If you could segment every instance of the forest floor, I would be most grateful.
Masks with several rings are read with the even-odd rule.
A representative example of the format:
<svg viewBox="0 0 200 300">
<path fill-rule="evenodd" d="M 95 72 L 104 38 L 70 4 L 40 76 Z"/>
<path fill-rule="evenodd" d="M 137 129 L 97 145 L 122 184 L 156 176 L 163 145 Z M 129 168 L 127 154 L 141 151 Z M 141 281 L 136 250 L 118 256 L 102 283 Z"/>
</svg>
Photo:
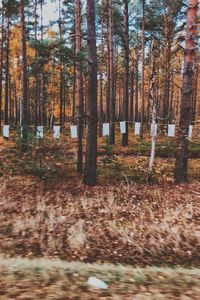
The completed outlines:
<svg viewBox="0 0 200 300">
<path fill-rule="evenodd" d="M 128 266 L 105 264 L 88 264 L 77 262 L 69 263 L 57 260 L 53 260 L 42 259 L 38 260 L 18 259 L 4 259 L 0 264 L 0 299 L 5 300 L 15 299 L 28 300 L 47 300 L 51 299 L 62 300 L 93 300 L 97 299 L 118 300 L 153 300 L 157 299 L 161 300 L 180 299 L 185 300 L 194 299 L 198 300 L 200 293 L 200 269 L 191 269 L 175 268 L 177 269 L 151 267 L 143 268 L 133 268 Z M 94 287 L 88 283 L 88 278 L 95 277 L 107 284 L 107 289 L 99 289 Z"/>
<path fill-rule="evenodd" d="M 98 163 L 98 185 L 92 188 L 83 186 L 80 176 L 75 173 L 76 154 L 75 147 L 77 142 L 73 142 L 73 148 L 66 142 L 62 140 L 56 143 L 49 140 L 33 143 L 27 154 L 20 154 L 19 147 L 14 141 L 4 141 L 0 139 L 0 215 L 1 219 L 0 228 L 0 252 L 3 258 L 20 257 L 34 260 L 35 258 L 60 259 L 67 261 L 80 261 L 84 263 L 121 263 L 143 268 L 149 266 L 173 268 L 180 267 L 185 268 L 200 267 L 200 159 L 190 159 L 189 166 L 189 173 L 190 183 L 178 185 L 173 181 L 174 159 L 172 155 L 165 158 L 156 158 L 152 185 L 147 184 L 146 175 L 148 156 L 130 154 L 132 147 L 123 149 L 119 146 L 114 149 L 100 143 Z M 171 275 L 166 279 L 166 284 L 162 283 L 157 290 L 157 282 L 154 286 L 154 275 L 146 275 L 151 284 L 133 285 L 126 280 L 119 284 L 105 277 L 112 285 L 111 291 L 106 294 L 87 290 L 85 284 L 88 274 L 79 281 L 76 276 L 69 275 L 63 282 L 53 276 L 54 271 L 47 272 L 44 285 L 50 292 L 55 280 L 59 284 L 70 286 L 69 280 L 75 290 L 73 282 L 77 282 L 77 289 L 67 298 L 61 294 L 65 292 L 65 286 L 58 297 L 54 298 L 50 296 L 46 299 L 102 299 L 132 299 L 129 293 L 134 293 L 139 296 L 133 299 L 161 299 L 158 293 L 169 295 L 162 299 L 197 299 L 199 292 L 199 271 L 190 270 L 195 272 L 194 279 L 198 284 L 191 282 L 191 277 L 177 275 L 180 285 L 174 283 L 174 289 L 171 284 Z M 7 284 L 15 290 L 12 284 L 19 287 L 19 296 L 15 297 L 10 294 L 0 294 L 0 299 L 45 299 L 40 293 L 42 283 L 37 272 L 25 278 L 18 270 L 14 275 L 9 275 L 10 281 L 6 279 Z M 30 280 L 34 282 L 37 297 L 24 294 L 20 296 L 21 290 L 25 290 Z M 192 292 L 194 287 L 194 293 L 190 295 L 184 294 L 184 298 L 180 298 L 181 285 Z M 4 277 L 0 276 L 0 283 L 4 288 L 5 282 Z M 83 294 L 82 298 L 74 296 L 76 292 Z M 121 296 L 120 288 L 123 294 L 127 290 L 127 297 Z M 20 287 L 21 277 L 24 282 L 24 287 Z M 170 274 L 175 274 L 173 269 Z M 168 283 L 171 289 L 167 289 Z M 16 285 L 15 280 L 19 281 Z"/>
</svg>

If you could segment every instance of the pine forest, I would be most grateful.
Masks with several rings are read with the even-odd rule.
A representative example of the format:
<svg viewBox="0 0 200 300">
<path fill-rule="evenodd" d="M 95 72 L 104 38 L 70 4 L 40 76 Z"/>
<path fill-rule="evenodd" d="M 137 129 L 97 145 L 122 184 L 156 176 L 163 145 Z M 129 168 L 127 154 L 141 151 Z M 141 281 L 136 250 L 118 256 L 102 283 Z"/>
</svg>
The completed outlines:
<svg viewBox="0 0 200 300">
<path fill-rule="evenodd" d="M 0 0 L 0 213 L 1 217 L 0 232 L 0 300 L 15 299 L 55 299 L 59 300 L 78 299 L 199 299 L 200 291 L 200 82 L 200 0 Z"/>
</svg>

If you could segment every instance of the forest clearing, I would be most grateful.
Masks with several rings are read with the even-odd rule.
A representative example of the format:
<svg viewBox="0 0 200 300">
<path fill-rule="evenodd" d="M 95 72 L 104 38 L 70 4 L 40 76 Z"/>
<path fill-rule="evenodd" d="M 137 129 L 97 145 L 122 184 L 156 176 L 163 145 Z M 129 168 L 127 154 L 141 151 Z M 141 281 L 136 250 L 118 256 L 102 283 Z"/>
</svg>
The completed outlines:
<svg viewBox="0 0 200 300">
<path fill-rule="evenodd" d="M 148 0 L 2 0 L 0 6 L 0 300 L 74 299 L 135 299 L 179 299 L 184 300 L 200 298 L 200 148 L 199 5 L 199 0 L 180 0 L 176 1 Z"/>
</svg>

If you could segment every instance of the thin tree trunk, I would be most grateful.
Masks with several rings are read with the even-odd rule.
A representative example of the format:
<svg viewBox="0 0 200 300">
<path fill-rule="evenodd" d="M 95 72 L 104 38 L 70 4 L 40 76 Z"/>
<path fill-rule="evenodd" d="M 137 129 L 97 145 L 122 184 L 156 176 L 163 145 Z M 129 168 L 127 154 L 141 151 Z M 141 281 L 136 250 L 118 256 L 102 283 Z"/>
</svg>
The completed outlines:
<svg viewBox="0 0 200 300">
<path fill-rule="evenodd" d="M 35 93 L 34 110 L 35 110 L 34 115 L 35 115 L 34 118 L 35 128 L 37 127 L 38 123 L 38 84 L 38 73 L 36 70 L 35 79 Z M 35 0 L 34 3 L 34 37 L 36 43 L 37 41 L 37 0 Z M 35 54 L 34 52 L 35 59 L 36 61 L 37 57 L 37 50 L 35 47 Z"/>
<path fill-rule="evenodd" d="M 128 5 L 129 1 L 127 0 L 125 0 L 124 3 L 124 26 L 125 24 L 124 39 L 125 57 L 124 56 L 125 74 L 124 93 L 124 121 L 126 121 L 126 134 L 125 132 L 122 136 L 122 146 L 128 146 L 128 124 L 129 114 L 128 116 L 129 110 L 129 12 Z"/>
<path fill-rule="evenodd" d="M 152 40 L 151 53 L 151 70 L 150 87 L 149 96 L 150 96 L 152 111 L 152 124 L 151 143 L 151 151 L 148 169 L 148 177 L 147 179 L 150 184 L 151 180 L 151 179 L 153 171 L 153 165 L 155 156 L 156 138 L 156 119 L 157 117 L 155 93 L 155 64 L 154 49 L 155 51 L 154 44 L 154 40 Z"/>
<path fill-rule="evenodd" d="M 141 116 L 140 120 L 141 122 L 140 139 L 143 139 L 143 129 L 144 117 L 144 113 L 145 89 L 145 0 L 142 0 L 142 72 L 141 89 Z"/>
<path fill-rule="evenodd" d="M 74 62 L 73 71 L 73 86 L 72 101 L 72 117 L 76 116 L 75 115 L 76 107 L 76 67 Z"/>
<path fill-rule="evenodd" d="M 194 123 L 196 119 L 196 112 L 197 100 L 197 96 L 198 82 L 199 72 L 199 68 L 198 61 L 194 62 L 196 63 L 195 74 L 193 84 L 193 88 L 192 105 L 191 121 L 194 125 Z"/>
<path fill-rule="evenodd" d="M 0 134 L 1 132 L 2 115 L 2 100 L 3 92 L 2 94 L 3 88 L 3 83 L 2 85 L 3 81 L 3 57 L 4 49 L 3 51 L 4 41 L 4 1 L 2 1 L 2 15 L 1 32 L 1 37 L 0 52 L 1 50 L 0 55 Z"/>
<path fill-rule="evenodd" d="M 40 125 L 44 124 L 43 123 L 43 117 L 44 99 L 44 69 L 42 65 L 41 72 L 41 79 L 39 87 L 39 101 L 38 106 L 39 104 L 39 110 L 38 114 L 39 114 L 38 120 Z M 43 43 L 43 3 L 44 5 L 43 0 L 41 0 L 40 5 L 40 34 L 41 34 L 40 38 L 40 42 Z"/>
<path fill-rule="evenodd" d="M 82 174 L 83 170 L 83 147 L 82 143 L 83 135 L 83 116 L 84 112 L 83 91 L 83 87 L 82 70 L 82 66 L 80 58 L 81 46 L 82 37 L 81 24 L 81 1 L 79 0 L 75 0 L 75 23 L 76 43 L 76 54 L 78 61 L 77 60 L 76 73 L 77 88 L 78 94 L 78 115 L 80 116 L 78 119 L 78 149 L 77 172 L 81 174 Z"/>
<path fill-rule="evenodd" d="M 163 109 L 162 116 L 164 121 L 164 125 L 169 119 L 169 115 L 170 101 L 169 103 L 170 96 L 170 92 L 171 72 L 171 39 L 172 31 L 171 33 L 170 20 L 170 16 L 167 14 L 163 16 L 164 22 L 164 26 L 163 24 L 164 29 L 165 43 L 163 51 L 164 52 L 163 69 L 164 79 L 163 77 L 164 83 L 164 87 L 162 103 L 163 105 Z"/>
<path fill-rule="evenodd" d="M 104 50 L 104 41 L 103 37 L 104 33 L 104 17 L 102 13 L 101 20 L 101 54 L 100 71 L 100 83 L 99 106 L 99 136 L 102 137 L 102 133 L 103 119 L 104 110 L 103 109 L 103 68 Z M 103 4 L 103 0 L 102 1 L 102 6 Z"/>
<path fill-rule="evenodd" d="M 113 49 L 113 10 L 112 6 L 113 4 L 112 0 L 109 0 L 109 5 L 108 9 L 109 19 L 108 24 L 109 22 L 108 33 L 108 38 L 109 48 L 110 56 L 109 54 L 110 74 L 110 91 L 109 95 L 110 101 L 110 144 L 113 145 L 115 144 L 115 107 L 114 88 L 114 68 Z"/>
<path fill-rule="evenodd" d="M 9 107 L 9 62 L 10 44 L 10 26 L 10 22 L 8 14 L 8 12 L 7 11 L 6 22 L 6 54 L 5 71 L 5 97 L 4 112 L 5 116 L 4 119 L 5 125 L 8 125 L 9 123 L 9 117 L 8 113 Z"/>
<path fill-rule="evenodd" d="M 107 22 L 107 76 L 106 89 L 107 93 L 106 98 L 106 122 L 109 122 L 110 120 L 110 51 L 109 34 L 109 22 Z M 109 16 L 108 19 L 109 21 Z"/>
<path fill-rule="evenodd" d="M 18 107 L 17 94 L 16 85 L 14 82 L 14 99 L 15 113 L 15 125 L 17 128 L 18 122 Z"/>
<path fill-rule="evenodd" d="M 138 28 L 138 11 L 137 9 L 136 16 L 136 27 L 137 25 L 136 34 L 136 39 L 135 56 L 135 121 L 138 122 L 139 120 L 139 87 L 139 45 Z"/>
<path fill-rule="evenodd" d="M 21 23 L 22 37 L 21 36 L 22 48 L 22 74 L 23 78 L 22 79 L 23 81 L 22 86 L 23 84 L 22 91 L 23 98 L 22 101 L 22 128 L 23 126 L 22 134 L 23 138 L 22 139 L 22 146 L 21 148 L 22 152 L 26 152 L 28 147 L 27 143 L 28 133 L 28 103 L 27 86 L 28 82 L 27 75 L 27 64 L 26 45 L 26 30 L 25 21 L 24 4 L 24 0 L 20 0 Z"/>
<path fill-rule="evenodd" d="M 10 125 L 12 125 L 12 89 L 11 80 L 11 76 L 9 73 L 9 90 L 8 88 L 9 92 L 9 117 Z"/>
<path fill-rule="evenodd" d="M 138 83 L 139 79 L 139 74 L 138 76 L 139 70 L 138 71 L 139 65 L 139 52 L 138 45 L 137 45 L 135 50 L 136 54 L 135 67 L 135 120 L 136 122 L 139 121 L 139 92 L 138 94 L 139 90 L 139 81 Z"/>
<path fill-rule="evenodd" d="M 131 88 L 130 103 L 130 114 L 129 119 L 132 123 L 134 119 L 134 66 L 133 64 L 133 69 L 131 73 Z"/>
<path fill-rule="evenodd" d="M 60 55 L 60 75 L 59 90 L 60 106 L 60 125 L 62 128 L 63 118 L 63 64 L 62 53 L 60 53 L 61 57 Z M 59 33 L 60 43 L 62 40 L 62 19 L 61 4 L 61 0 L 59 0 L 58 6 L 59 6 Z M 60 50 L 61 52 L 61 47 Z"/>
</svg>

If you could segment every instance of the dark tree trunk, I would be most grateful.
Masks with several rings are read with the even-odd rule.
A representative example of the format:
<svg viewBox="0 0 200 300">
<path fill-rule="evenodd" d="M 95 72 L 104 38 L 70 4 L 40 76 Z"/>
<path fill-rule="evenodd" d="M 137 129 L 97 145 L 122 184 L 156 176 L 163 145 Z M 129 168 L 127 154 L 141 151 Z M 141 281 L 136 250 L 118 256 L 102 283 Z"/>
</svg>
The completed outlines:
<svg viewBox="0 0 200 300">
<path fill-rule="evenodd" d="M 87 0 L 87 15 L 88 37 L 88 59 L 89 63 L 88 74 L 88 96 L 89 116 L 88 131 L 87 138 L 86 161 L 84 171 L 84 176 L 83 180 L 86 185 L 93 186 L 96 184 L 97 147 L 97 123 L 98 119 L 97 112 L 97 56 L 96 41 L 95 18 L 95 0 Z"/>
<path fill-rule="evenodd" d="M 164 122 L 164 124 L 169 121 L 170 97 L 170 92 L 171 72 L 171 49 L 172 43 L 173 27 L 171 19 L 171 17 L 168 12 L 167 14 L 163 16 L 163 24 L 164 38 L 165 36 L 164 43 L 165 43 L 163 51 L 164 52 L 163 67 L 163 78 L 164 82 L 163 89 L 163 97 L 162 102 L 163 108 L 162 115 Z"/>
<path fill-rule="evenodd" d="M 76 116 L 75 115 L 76 109 L 76 66 L 74 62 L 73 71 L 73 87 L 72 102 L 72 117 Z"/>
<path fill-rule="evenodd" d="M 106 122 L 109 122 L 110 120 L 110 51 L 109 34 L 109 22 L 107 22 L 107 76 L 106 89 L 107 93 L 106 98 Z"/>
<path fill-rule="evenodd" d="M 131 73 L 131 88 L 130 103 L 130 110 L 129 119 L 132 123 L 134 119 L 134 66 L 133 64 L 133 69 Z"/>
<path fill-rule="evenodd" d="M 4 41 L 4 1 L 2 1 L 2 15 L 1 32 L 1 36 L 0 53 L 0 134 L 1 132 L 2 115 L 2 98 L 3 92 L 2 94 L 3 88 L 3 83 L 2 85 L 3 77 L 3 57 L 4 49 L 3 51 Z"/>
<path fill-rule="evenodd" d="M 62 57 L 61 48 L 60 49 L 60 75 L 59 90 L 60 106 L 60 125 L 62 128 L 63 118 L 63 61 Z M 62 19 L 61 4 L 61 0 L 59 0 L 59 20 L 58 22 L 60 43 L 62 40 Z"/>
<path fill-rule="evenodd" d="M 196 51 L 197 22 L 198 0 L 189 0 L 188 4 L 187 13 L 186 38 L 186 43 L 184 59 L 183 83 L 182 90 L 181 106 L 178 142 L 176 153 L 175 176 L 175 180 L 179 183 L 188 181 L 188 136 L 190 117 L 191 104 L 192 100 L 193 84 L 193 80 L 194 66 Z"/>
<path fill-rule="evenodd" d="M 138 22 L 138 11 L 137 9 L 136 16 L 137 20 L 136 21 L 137 25 L 136 35 L 136 39 L 135 56 L 135 122 L 138 122 L 139 120 L 139 46 L 138 27 L 139 27 Z"/>
<path fill-rule="evenodd" d="M 124 3 L 124 23 L 125 27 L 124 36 L 124 53 L 125 51 L 124 59 L 125 73 L 124 92 L 124 119 L 126 122 L 126 134 L 125 132 L 122 136 L 122 146 L 128 146 L 128 124 L 129 114 L 128 116 L 129 110 L 129 12 L 128 5 L 129 1 L 127 0 L 125 0 Z"/>
<path fill-rule="evenodd" d="M 17 94 L 16 85 L 14 82 L 14 99 L 15 113 L 15 126 L 19 125 L 18 124 L 18 107 Z"/>
<path fill-rule="evenodd" d="M 197 98 L 198 82 L 199 72 L 199 68 L 198 61 L 196 61 L 195 74 L 194 76 L 193 87 L 192 104 L 191 117 L 191 122 L 193 125 L 196 119 L 196 114 Z"/>
<path fill-rule="evenodd" d="M 108 21 L 109 25 L 108 30 L 108 36 L 109 50 L 109 54 L 110 74 L 110 87 L 109 91 L 110 109 L 110 144 L 113 145 L 115 144 L 115 106 L 114 87 L 114 71 L 113 46 L 113 13 L 112 0 L 109 0 L 109 5 L 108 9 L 109 15 Z"/>
<path fill-rule="evenodd" d="M 135 64 L 135 120 L 136 122 L 139 121 L 139 110 L 138 112 L 139 104 L 139 94 L 138 96 L 139 89 L 138 85 L 139 75 L 138 76 L 139 70 L 138 71 L 139 65 L 139 53 L 138 44 L 135 50 L 136 57 Z"/>
<path fill-rule="evenodd" d="M 144 113 L 144 108 L 145 84 L 145 0 L 142 0 L 142 73 L 141 90 L 141 116 L 140 120 L 141 122 L 140 139 L 143 139 L 143 131 Z"/>
<path fill-rule="evenodd" d="M 28 147 L 27 143 L 28 133 L 28 91 L 27 84 L 28 86 L 27 71 L 27 63 L 26 44 L 26 28 L 25 21 L 24 4 L 24 0 L 20 0 L 21 23 L 22 37 L 21 39 L 22 43 L 22 74 L 23 78 L 22 79 L 22 98 L 23 96 L 22 103 L 22 128 L 23 126 L 22 135 L 23 135 L 22 142 L 22 146 L 21 148 L 22 152 L 26 152 Z"/>
<path fill-rule="evenodd" d="M 81 25 L 81 1 L 79 0 L 75 0 L 75 23 L 76 43 L 76 54 L 77 58 L 76 75 L 77 86 L 78 96 L 78 116 L 79 114 L 78 123 L 78 151 L 77 172 L 81 174 L 82 174 L 83 170 L 83 147 L 82 143 L 83 135 L 83 117 L 84 111 L 83 92 L 83 88 L 82 69 L 82 65 L 80 57 L 81 47 L 82 36 Z"/>
<path fill-rule="evenodd" d="M 10 64 L 9 60 L 10 44 L 10 22 L 8 14 L 8 12 L 7 11 L 6 22 L 6 53 L 5 70 L 5 97 L 4 112 L 5 116 L 4 119 L 5 125 L 8 125 L 9 123 L 9 117 L 8 113 L 9 107 L 9 62 Z"/>
<path fill-rule="evenodd" d="M 35 128 L 38 124 L 38 84 L 39 86 L 38 81 L 38 73 L 36 69 L 35 80 L 35 93 L 34 110 L 34 116 L 35 114 L 34 118 Z M 34 3 L 34 37 L 36 43 L 37 41 L 37 0 L 35 0 Z M 35 61 L 37 58 L 37 49 L 35 49 Z"/>
<path fill-rule="evenodd" d="M 102 13 L 101 20 L 101 54 L 100 71 L 100 80 L 99 101 L 99 136 L 102 137 L 102 133 L 103 119 L 104 112 L 103 107 L 103 69 L 104 51 L 104 37 L 103 39 L 104 31 L 104 17 Z M 102 3 L 103 5 L 103 0 Z"/>
<path fill-rule="evenodd" d="M 43 119 L 44 115 L 44 113 L 43 108 L 44 110 L 45 92 L 44 75 L 44 68 L 42 65 L 41 72 L 41 76 L 39 88 L 39 99 L 38 107 L 39 105 L 38 117 L 39 125 L 42 125 L 44 121 Z M 40 3 L 40 32 L 41 36 L 40 38 L 40 42 L 43 43 L 44 28 L 43 23 L 43 7 L 44 1 L 42 0 Z"/>
</svg>

